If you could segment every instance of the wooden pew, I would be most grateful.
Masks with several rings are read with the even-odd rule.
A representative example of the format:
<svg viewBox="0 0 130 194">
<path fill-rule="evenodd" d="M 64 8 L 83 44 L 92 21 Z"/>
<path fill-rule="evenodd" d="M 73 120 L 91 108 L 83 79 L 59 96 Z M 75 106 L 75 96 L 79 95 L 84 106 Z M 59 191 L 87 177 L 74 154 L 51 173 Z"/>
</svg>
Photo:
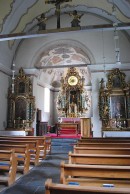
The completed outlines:
<svg viewBox="0 0 130 194">
<path fill-rule="evenodd" d="M 84 137 L 82 137 L 77 141 L 82 142 L 97 142 L 95 143 L 100 142 L 130 142 L 130 137 L 117 137 L 119 138 L 115 137 L 105 137 L 107 138 L 97 137 L 90 138 Z"/>
<path fill-rule="evenodd" d="M 130 148 L 119 148 L 115 147 L 117 148 L 111 147 L 106 147 L 108 148 L 104 147 L 80 147 L 74 146 L 74 153 L 81 154 L 108 154 L 123 155 L 130 155 Z"/>
<path fill-rule="evenodd" d="M 45 194 L 62 194 L 60 193 L 65 194 L 130 194 L 130 189 L 128 188 L 113 188 L 115 187 L 111 188 L 100 187 L 92 186 L 85 186 L 69 185 L 56 183 L 52 183 L 52 179 L 47 179 L 45 183 Z"/>
<path fill-rule="evenodd" d="M 8 186 L 14 183 L 16 177 L 17 161 L 14 150 L 0 150 L 0 172 L 4 172 L 1 174 L 0 175 L 0 182 L 3 183 L 7 184 Z M 2 174 L 5 173 L 6 172 L 6 175 Z"/>
<path fill-rule="evenodd" d="M 51 152 L 51 139 L 52 141 L 51 137 L 47 136 L 45 136 L 45 139 L 47 147 L 47 153 L 50 154 Z"/>
<path fill-rule="evenodd" d="M 109 155 L 103 154 L 77 154 L 69 152 L 69 164 L 85 164 L 83 165 L 87 164 L 104 165 L 118 165 L 129 166 L 130 164 L 130 155 L 113 155 L 107 154 Z"/>
<path fill-rule="evenodd" d="M 28 144 L 29 145 L 30 157 L 30 162 L 35 165 L 37 165 L 39 163 L 40 157 L 40 152 L 39 141 L 37 140 L 32 141 L 30 140 L 24 140 L 26 141 L 22 140 L 22 141 L 11 140 L 7 139 L 9 140 L 0 140 L 0 144 L 13 145 L 24 145 Z"/>
<path fill-rule="evenodd" d="M 71 182 L 77 183 L 82 186 L 97 186 L 101 187 L 105 184 L 111 184 L 115 186 L 113 187 L 119 187 L 130 188 L 130 166 L 126 166 L 100 165 L 88 165 L 70 164 L 65 164 L 63 160 L 61 163 L 61 168 L 60 183 L 65 184 L 67 184 Z"/>
<path fill-rule="evenodd" d="M 99 141 L 106 142 L 115 142 L 118 141 L 116 142 L 123 141 L 130 141 L 130 137 L 104 137 L 106 138 L 100 137 L 91 137 L 93 138 L 87 137 L 81 137 L 78 141 L 94 142 L 99 142 L 97 141 L 101 142 Z"/>
<path fill-rule="evenodd" d="M 24 140 L 33 140 L 31 141 L 36 140 L 38 140 L 40 145 L 40 156 L 43 160 L 44 159 L 46 158 L 46 154 L 49 153 L 51 153 L 51 137 L 47 136 L 0 136 L 0 140 L 5 139 L 14 140 L 16 139 L 20 141 L 21 139 Z"/>
<path fill-rule="evenodd" d="M 29 171 L 30 163 L 30 156 L 29 145 L 25 144 L 27 145 L 20 145 L 0 144 L 0 149 L 3 150 L 9 150 L 11 149 L 15 150 L 15 154 L 17 158 L 18 163 L 17 167 L 17 171 L 19 171 L 23 173 L 24 174 L 25 174 Z"/>
<path fill-rule="evenodd" d="M 45 137 L 40 137 L 36 138 L 32 136 L 0 136 L 0 142 L 1 140 L 5 140 L 20 141 L 36 141 L 36 139 L 39 143 L 40 153 L 40 157 L 41 159 L 45 159 L 46 157 L 47 143 L 46 145 Z"/>
<path fill-rule="evenodd" d="M 120 148 L 130 148 L 130 141 L 129 143 L 123 142 L 117 143 L 119 142 L 113 142 L 115 143 L 111 142 L 107 142 L 109 143 L 103 142 L 97 142 L 99 143 L 93 142 L 95 143 L 91 142 L 86 142 L 88 143 L 84 142 L 77 142 L 76 146 L 79 147 L 108 147 L 108 148 L 112 147 L 117 148 L 115 147 Z"/>
</svg>

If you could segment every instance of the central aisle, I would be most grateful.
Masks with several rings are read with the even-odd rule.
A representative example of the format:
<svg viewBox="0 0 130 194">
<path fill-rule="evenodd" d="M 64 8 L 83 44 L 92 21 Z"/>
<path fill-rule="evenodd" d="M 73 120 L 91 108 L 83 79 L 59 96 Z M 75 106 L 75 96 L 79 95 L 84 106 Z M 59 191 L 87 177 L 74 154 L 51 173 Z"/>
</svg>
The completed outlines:
<svg viewBox="0 0 130 194">
<path fill-rule="evenodd" d="M 44 194 L 45 189 L 44 184 L 47 178 L 52 178 L 53 182 L 54 182 L 58 183 L 60 180 L 60 164 L 62 160 L 68 160 L 68 153 L 69 151 L 73 151 L 73 146 L 77 141 L 77 139 L 52 139 L 52 153 L 49 155 L 47 155 L 46 159 L 42 161 L 39 165 L 31 169 L 28 174 L 23 176 L 15 182 L 15 184 L 8 188 L 0 192 L 0 194 Z"/>
</svg>

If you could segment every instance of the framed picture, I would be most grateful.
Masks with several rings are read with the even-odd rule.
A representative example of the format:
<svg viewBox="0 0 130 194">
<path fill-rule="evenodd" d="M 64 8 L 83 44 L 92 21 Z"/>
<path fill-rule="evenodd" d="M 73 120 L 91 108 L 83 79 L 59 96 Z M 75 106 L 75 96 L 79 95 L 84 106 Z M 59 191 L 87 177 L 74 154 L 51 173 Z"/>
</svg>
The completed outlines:
<svg viewBox="0 0 130 194">
<path fill-rule="evenodd" d="M 119 76 L 118 75 L 114 75 L 116 76 L 113 76 L 113 88 L 117 88 L 121 87 L 121 81 Z"/>
<path fill-rule="evenodd" d="M 125 96 L 121 95 L 116 95 L 118 96 L 111 96 L 110 99 L 110 106 L 111 114 L 111 118 L 125 118 L 126 116 L 126 100 Z"/>
<path fill-rule="evenodd" d="M 26 117 L 27 103 L 25 99 L 23 98 L 18 98 L 15 103 L 15 118 L 18 119 L 19 118 L 21 120 L 26 120 L 27 118 Z"/>
</svg>

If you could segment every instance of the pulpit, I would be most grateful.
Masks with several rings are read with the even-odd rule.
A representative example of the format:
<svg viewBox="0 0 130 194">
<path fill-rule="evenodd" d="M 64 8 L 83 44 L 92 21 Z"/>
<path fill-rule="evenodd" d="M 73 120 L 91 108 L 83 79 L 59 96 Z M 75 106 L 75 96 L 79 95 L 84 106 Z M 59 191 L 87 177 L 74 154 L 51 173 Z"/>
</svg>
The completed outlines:
<svg viewBox="0 0 130 194">
<path fill-rule="evenodd" d="M 81 137 L 90 137 L 91 135 L 91 118 L 80 118 L 81 124 Z"/>
</svg>

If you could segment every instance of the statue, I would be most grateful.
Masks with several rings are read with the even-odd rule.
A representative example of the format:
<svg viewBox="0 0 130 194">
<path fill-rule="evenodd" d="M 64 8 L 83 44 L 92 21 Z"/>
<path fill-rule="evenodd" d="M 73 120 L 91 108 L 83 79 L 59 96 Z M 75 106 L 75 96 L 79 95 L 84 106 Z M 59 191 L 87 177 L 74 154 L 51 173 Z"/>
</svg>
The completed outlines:
<svg viewBox="0 0 130 194">
<path fill-rule="evenodd" d="M 100 83 L 100 89 L 104 89 L 104 80 L 103 77 L 99 83 Z"/>
<path fill-rule="evenodd" d="M 79 15 L 75 9 L 72 13 L 69 13 L 69 15 L 73 17 L 73 20 L 71 22 L 71 27 L 80 27 L 80 20 L 81 18 L 84 14 Z"/>
<path fill-rule="evenodd" d="M 109 118 L 109 109 L 108 105 L 104 105 L 103 117 L 106 118 L 106 117 Z"/>
<path fill-rule="evenodd" d="M 62 99 L 61 92 L 58 96 L 56 104 L 57 104 L 57 109 L 60 110 L 62 109 Z"/>
<path fill-rule="evenodd" d="M 90 99 L 87 93 L 86 93 L 85 97 L 84 108 L 86 111 L 89 109 L 90 105 L 91 101 L 90 103 Z"/>
<path fill-rule="evenodd" d="M 38 24 L 37 24 L 39 27 L 38 31 L 45 30 L 46 30 L 46 22 L 47 18 L 46 18 L 44 13 L 42 13 L 41 16 L 36 18 L 38 22 Z"/>
</svg>

